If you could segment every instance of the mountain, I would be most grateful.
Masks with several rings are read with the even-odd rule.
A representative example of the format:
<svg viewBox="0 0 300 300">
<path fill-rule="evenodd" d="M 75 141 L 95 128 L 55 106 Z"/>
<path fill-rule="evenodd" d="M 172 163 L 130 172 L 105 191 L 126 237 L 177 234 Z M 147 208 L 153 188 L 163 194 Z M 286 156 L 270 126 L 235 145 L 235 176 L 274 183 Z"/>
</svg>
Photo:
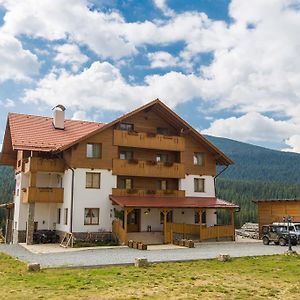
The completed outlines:
<svg viewBox="0 0 300 300">
<path fill-rule="evenodd" d="M 299 174 L 300 166 L 300 154 L 295 153 L 278 151 L 265 148 L 228 139 L 210 136 L 205 136 L 207 139 L 219 148 L 234 161 L 234 165 L 231 165 L 219 178 L 234 180 L 252 180 L 298 184 L 300 183 L 300 178 Z"/>
</svg>

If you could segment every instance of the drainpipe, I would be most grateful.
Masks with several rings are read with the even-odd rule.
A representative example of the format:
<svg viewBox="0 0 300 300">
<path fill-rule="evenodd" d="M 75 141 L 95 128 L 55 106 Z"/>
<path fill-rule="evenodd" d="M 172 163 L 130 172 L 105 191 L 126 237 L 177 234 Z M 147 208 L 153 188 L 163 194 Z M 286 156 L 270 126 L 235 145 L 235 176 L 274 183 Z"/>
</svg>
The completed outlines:
<svg viewBox="0 0 300 300">
<path fill-rule="evenodd" d="M 215 196 L 217 195 L 216 186 L 216 178 L 220 175 L 225 171 L 226 171 L 229 166 L 228 164 L 224 169 L 223 169 L 215 176 L 214 177 L 214 182 Z"/>
</svg>

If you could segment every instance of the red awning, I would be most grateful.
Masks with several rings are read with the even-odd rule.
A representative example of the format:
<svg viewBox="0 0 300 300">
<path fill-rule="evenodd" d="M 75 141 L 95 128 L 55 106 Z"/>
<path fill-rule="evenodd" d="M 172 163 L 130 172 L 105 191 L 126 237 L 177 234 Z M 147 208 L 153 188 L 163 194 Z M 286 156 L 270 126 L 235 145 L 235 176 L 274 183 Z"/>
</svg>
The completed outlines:
<svg viewBox="0 0 300 300">
<path fill-rule="evenodd" d="M 118 205 L 122 207 L 148 208 L 239 208 L 239 206 L 229 202 L 213 197 L 169 197 L 147 196 L 116 196 L 110 195 L 110 198 L 114 205 Z"/>
</svg>

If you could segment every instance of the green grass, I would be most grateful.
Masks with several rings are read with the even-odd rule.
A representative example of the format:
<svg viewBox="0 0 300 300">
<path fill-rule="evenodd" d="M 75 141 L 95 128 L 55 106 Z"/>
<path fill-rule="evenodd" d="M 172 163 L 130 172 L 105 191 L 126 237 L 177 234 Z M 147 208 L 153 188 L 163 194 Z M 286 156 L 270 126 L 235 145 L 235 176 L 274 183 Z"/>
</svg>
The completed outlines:
<svg viewBox="0 0 300 300">
<path fill-rule="evenodd" d="M 299 281 L 300 277 L 300 258 L 296 256 L 275 256 L 240 258 L 224 263 L 213 260 L 203 260 L 191 262 L 153 264 L 147 268 L 136 268 L 131 266 L 88 269 L 49 269 L 34 273 L 26 272 L 26 265 L 6 255 L 0 253 L 0 299 L 88 299 L 219 299 L 299 299 L 300 291 Z"/>
</svg>

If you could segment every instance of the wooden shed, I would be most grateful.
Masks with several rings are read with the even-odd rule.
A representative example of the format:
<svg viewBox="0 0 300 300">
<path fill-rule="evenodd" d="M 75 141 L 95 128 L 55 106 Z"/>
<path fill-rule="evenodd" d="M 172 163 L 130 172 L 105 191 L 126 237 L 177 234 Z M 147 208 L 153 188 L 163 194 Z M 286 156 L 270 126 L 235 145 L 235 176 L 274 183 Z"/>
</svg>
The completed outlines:
<svg viewBox="0 0 300 300">
<path fill-rule="evenodd" d="M 259 231 L 261 235 L 262 226 L 265 225 L 270 224 L 274 222 L 282 222 L 288 216 L 292 217 L 293 222 L 300 222 L 300 199 L 263 199 L 254 201 L 257 205 L 258 209 L 258 213 Z"/>
</svg>

